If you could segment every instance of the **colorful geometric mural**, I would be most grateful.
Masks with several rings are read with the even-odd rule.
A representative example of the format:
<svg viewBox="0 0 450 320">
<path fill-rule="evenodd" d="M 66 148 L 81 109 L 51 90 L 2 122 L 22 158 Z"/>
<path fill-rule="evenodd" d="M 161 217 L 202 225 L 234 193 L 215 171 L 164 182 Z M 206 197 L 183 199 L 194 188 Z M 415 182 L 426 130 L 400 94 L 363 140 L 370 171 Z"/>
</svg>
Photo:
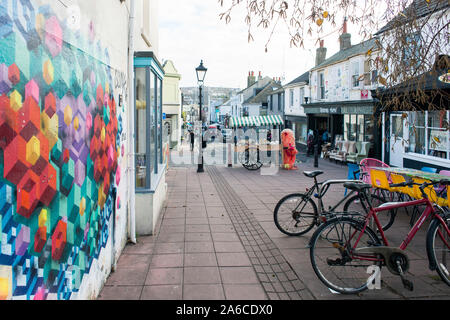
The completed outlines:
<svg viewBox="0 0 450 320">
<path fill-rule="evenodd" d="M 71 29 L 53 13 L 50 5 L 35 7 L 31 0 L 9 0 L 0 2 L 0 258 L 0 299 L 24 298 L 29 299 L 45 299 L 49 297 L 68 300 L 79 288 L 84 275 L 89 273 L 91 266 L 108 240 L 110 217 L 115 206 L 112 189 L 120 182 L 120 169 L 117 164 L 120 153 L 122 110 L 118 109 L 111 84 L 113 80 L 108 51 L 103 49 L 91 32 L 83 36 L 80 31 Z"/>
</svg>

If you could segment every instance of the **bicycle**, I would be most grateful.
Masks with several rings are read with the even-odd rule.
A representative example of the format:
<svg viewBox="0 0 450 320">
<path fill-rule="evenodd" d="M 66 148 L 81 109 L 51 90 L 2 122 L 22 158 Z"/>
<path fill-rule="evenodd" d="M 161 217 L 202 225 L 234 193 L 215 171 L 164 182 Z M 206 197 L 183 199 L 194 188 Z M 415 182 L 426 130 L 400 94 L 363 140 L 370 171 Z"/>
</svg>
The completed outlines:
<svg viewBox="0 0 450 320">
<path fill-rule="evenodd" d="M 335 210 L 344 202 L 343 212 L 357 212 L 361 211 L 360 199 L 356 191 L 351 191 L 344 196 L 337 204 L 327 210 L 324 209 L 323 198 L 332 184 L 342 184 L 348 182 L 355 182 L 355 180 L 344 179 L 338 180 L 329 180 L 321 182 L 317 182 L 317 176 L 324 172 L 317 169 L 317 171 L 303 171 L 304 175 L 314 179 L 314 184 L 311 188 L 307 188 L 305 193 L 294 193 L 287 195 L 279 200 L 274 210 L 274 219 L 276 227 L 283 233 L 292 236 L 297 236 L 302 235 L 310 231 L 314 226 L 318 226 L 337 214 L 343 214 Z M 395 213 L 389 210 L 389 213 L 379 218 L 383 220 L 383 229 L 386 230 L 394 223 Z M 386 203 L 383 197 L 373 194 L 370 199 L 376 204 Z M 318 205 L 313 201 L 313 197 L 317 198 Z"/>
<path fill-rule="evenodd" d="M 426 247 L 429 263 L 429 268 L 436 271 L 444 282 L 450 286 L 450 273 L 448 267 L 450 255 L 450 212 L 431 202 L 424 189 L 438 183 L 434 182 L 418 183 L 412 181 L 389 185 L 393 187 L 401 187 L 418 185 L 423 198 L 405 202 L 387 203 L 374 208 L 368 199 L 368 190 L 372 186 L 368 184 L 345 183 L 344 186 L 358 192 L 363 203 L 368 206 L 368 215 L 356 215 L 338 216 L 321 225 L 312 236 L 309 243 L 311 264 L 315 273 L 322 282 L 329 288 L 340 293 L 349 294 L 357 293 L 367 289 L 372 283 L 372 279 L 367 274 L 369 266 L 375 266 L 381 269 L 385 265 L 392 274 L 400 276 L 403 286 L 409 290 L 413 291 L 413 283 L 404 276 L 409 268 L 410 263 L 409 258 L 405 250 L 427 218 L 432 217 L 426 236 Z M 390 247 L 376 213 L 388 210 L 419 205 L 425 205 L 425 209 L 410 230 L 399 247 Z M 450 185 L 449 179 L 438 182 L 442 185 Z M 375 224 L 375 230 L 370 227 L 369 223 L 373 217 Z"/>
</svg>

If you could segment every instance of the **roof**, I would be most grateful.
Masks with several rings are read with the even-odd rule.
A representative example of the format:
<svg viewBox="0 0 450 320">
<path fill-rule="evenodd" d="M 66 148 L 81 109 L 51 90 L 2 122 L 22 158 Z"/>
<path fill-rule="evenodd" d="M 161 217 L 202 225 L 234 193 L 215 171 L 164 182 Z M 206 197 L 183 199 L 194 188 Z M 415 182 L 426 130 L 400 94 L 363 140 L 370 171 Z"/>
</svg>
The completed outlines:
<svg viewBox="0 0 450 320">
<path fill-rule="evenodd" d="M 374 35 L 378 35 L 388 30 L 393 28 L 396 24 L 401 23 L 405 23 L 409 20 L 407 17 L 411 17 L 414 19 L 426 16 L 450 6 L 449 0 L 432 0 L 428 3 L 427 1 L 421 0 L 414 0 L 403 12 L 390 21 Z"/>
<path fill-rule="evenodd" d="M 356 55 L 365 54 L 368 50 L 372 48 L 376 48 L 376 38 L 372 38 L 362 42 L 358 44 L 352 46 L 344 50 L 341 50 L 329 58 L 324 61 L 320 64 L 312 68 L 311 71 L 325 67 L 347 59 Z"/>
<path fill-rule="evenodd" d="M 283 124 L 283 120 L 281 116 L 279 115 L 267 115 L 266 116 L 262 116 L 240 117 L 231 117 L 230 119 L 230 123 L 229 127 L 233 128 L 234 127 L 249 127 L 256 126 L 277 125 L 281 125 Z"/>
<path fill-rule="evenodd" d="M 251 97 L 242 103 L 245 104 L 267 103 L 267 96 L 271 94 L 273 91 L 274 86 L 278 89 L 282 88 L 282 86 L 278 83 L 273 80 L 270 82 L 264 87 L 262 89 L 257 95 Z"/>
<path fill-rule="evenodd" d="M 309 83 L 309 71 L 306 72 L 293 80 L 287 84 L 285 85 L 288 86 L 294 84 L 300 83 L 304 82 Z"/>
</svg>

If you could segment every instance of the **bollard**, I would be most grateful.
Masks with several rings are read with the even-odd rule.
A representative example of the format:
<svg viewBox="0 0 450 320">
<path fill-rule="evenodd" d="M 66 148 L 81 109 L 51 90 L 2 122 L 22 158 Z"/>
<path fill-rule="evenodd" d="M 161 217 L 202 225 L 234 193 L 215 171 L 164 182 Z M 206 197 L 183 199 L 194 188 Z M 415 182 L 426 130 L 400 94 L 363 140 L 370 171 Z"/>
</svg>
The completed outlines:
<svg viewBox="0 0 450 320">
<path fill-rule="evenodd" d="M 317 169 L 318 165 L 318 144 L 315 144 L 314 147 L 314 167 L 316 167 Z"/>
<path fill-rule="evenodd" d="M 233 163 L 232 156 L 232 147 L 231 143 L 229 143 L 227 144 L 228 148 L 228 167 L 232 167 L 233 166 L 232 163 Z"/>
</svg>

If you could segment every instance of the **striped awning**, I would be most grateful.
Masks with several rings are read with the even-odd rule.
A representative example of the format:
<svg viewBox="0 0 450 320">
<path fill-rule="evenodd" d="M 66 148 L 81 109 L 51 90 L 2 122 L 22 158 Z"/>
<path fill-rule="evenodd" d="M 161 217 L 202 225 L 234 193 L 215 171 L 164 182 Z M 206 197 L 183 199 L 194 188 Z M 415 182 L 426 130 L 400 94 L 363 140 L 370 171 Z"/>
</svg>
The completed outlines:
<svg viewBox="0 0 450 320">
<path fill-rule="evenodd" d="M 265 115 L 267 116 L 263 116 L 241 117 L 232 117 L 230 120 L 230 127 L 253 127 L 257 126 L 276 125 L 282 125 L 283 121 L 280 115 Z"/>
</svg>

